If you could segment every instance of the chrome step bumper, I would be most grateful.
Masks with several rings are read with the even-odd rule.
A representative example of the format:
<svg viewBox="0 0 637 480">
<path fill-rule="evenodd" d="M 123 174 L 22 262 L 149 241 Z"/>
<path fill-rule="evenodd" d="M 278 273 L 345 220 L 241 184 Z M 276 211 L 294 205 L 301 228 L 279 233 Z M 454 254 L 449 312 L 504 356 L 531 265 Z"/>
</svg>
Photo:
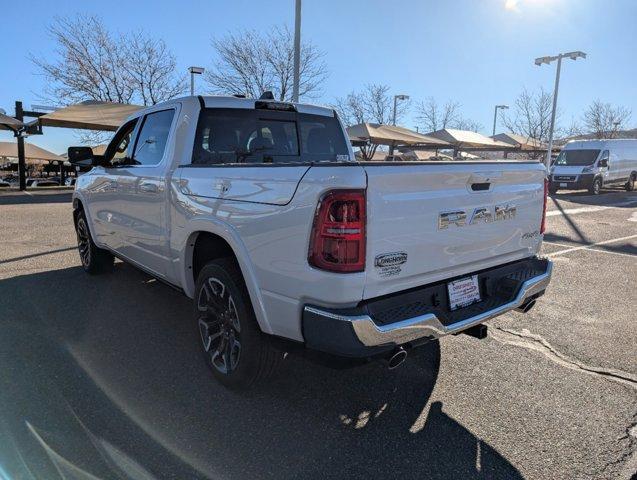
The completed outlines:
<svg viewBox="0 0 637 480">
<path fill-rule="evenodd" d="M 512 301 L 493 309 L 455 323 L 444 325 L 435 314 L 430 313 L 410 318 L 386 325 L 377 325 L 369 315 L 341 315 L 312 306 L 306 306 L 304 310 L 306 314 L 327 319 L 348 322 L 358 340 L 366 347 L 372 347 L 390 344 L 400 345 L 427 337 L 433 339 L 451 334 L 455 334 L 522 306 L 533 296 L 545 290 L 550 283 L 553 265 L 551 261 L 547 261 L 546 272 L 527 280 L 521 285 L 518 293 Z"/>
</svg>

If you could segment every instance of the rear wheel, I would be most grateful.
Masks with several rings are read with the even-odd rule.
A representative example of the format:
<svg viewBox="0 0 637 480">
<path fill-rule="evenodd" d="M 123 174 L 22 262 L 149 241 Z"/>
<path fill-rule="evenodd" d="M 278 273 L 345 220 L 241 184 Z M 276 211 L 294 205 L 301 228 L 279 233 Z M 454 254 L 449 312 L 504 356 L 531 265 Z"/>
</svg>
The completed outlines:
<svg viewBox="0 0 637 480">
<path fill-rule="evenodd" d="M 111 270 L 114 262 L 114 258 L 112 254 L 106 250 L 97 247 L 92 239 L 84 211 L 80 210 L 77 214 L 75 224 L 79 255 L 83 267 L 85 271 L 91 274 L 99 274 Z"/>
<path fill-rule="evenodd" d="M 599 195 L 601 191 L 602 186 L 602 182 L 600 178 L 595 178 L 589 190 L 590 193 L 594 195 Z"/>
<path fill-rule="evenodd" d="M 632 174 L 628 181 L 625 185 L 625 189 L 630 192 L 635 190 L 635 184 L 636 178 L 635 174 Z"/>
<path fill-rule="evenodd" d="M 241 273 L 235 261 L 229 258 L 222 258 L 207 263 L 198 275 L 195 294 L 194 313 L 201 340 L 204 357 L 215 378 L 226 386 L 239 389 L 247 388 L 266 379 L 271 375 L 283 358 L 283 353 L 273 348 L 259 328 Z"/>
</svg>

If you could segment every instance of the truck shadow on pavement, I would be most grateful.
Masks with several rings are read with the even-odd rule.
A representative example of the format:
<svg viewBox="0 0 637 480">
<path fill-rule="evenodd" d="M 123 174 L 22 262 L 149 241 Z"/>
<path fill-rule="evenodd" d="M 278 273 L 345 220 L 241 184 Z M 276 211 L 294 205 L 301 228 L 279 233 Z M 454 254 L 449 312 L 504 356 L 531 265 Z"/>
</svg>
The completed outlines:
<svg viewBox="0 0 637 480">
<path fill-rule="evenodd" d="M 594 195 L 586 191 L 561 191 L 556 194 L 550 195 L 549 202 L 567 202 L 577 204 L 592 206 L 606 206 L 610 205 L 619 208 L 635 208 L 633 201 L 637 201 L 637 194 L 634 192 L 628 192 L 622 187 L 616 187 L 610 188 L 606 187 L 599 195 Z"/>
<path fill-rule="evenodd" d="M 26 193 L 17 191 L 4 191 L 0 190 L 0 205 L 40 204 L 49 203 L 71 203 L 73 191 L 63 191 L 45 192 L 39 191 Z"/>
<path fill-rule="evenodd" d="M 0 440 L 0 464 L 10 478 L 21 478 L 28 469 L 35 478 L 61 478 L 63 474 L 92 474 L 99 478 L 455 478 L 523 478 L 504 457 L 445 412 L 442 402 L 430 402 L 440 366 L 440 345 L 435 341 L 413 352 L 403 366 L 391 372 L 378 363 L 348 370 L 332 370 L 292 356 L 271 383 L 249 394 L 233 393 L 216 384 L 200 356 L 197 335 L 190 318 L 191 304 L 187 298 L 127 265 L 117 263 L 113 274 L 90 278 L 78 267 L 19 276 L 0 281 Z"/>
</svg>

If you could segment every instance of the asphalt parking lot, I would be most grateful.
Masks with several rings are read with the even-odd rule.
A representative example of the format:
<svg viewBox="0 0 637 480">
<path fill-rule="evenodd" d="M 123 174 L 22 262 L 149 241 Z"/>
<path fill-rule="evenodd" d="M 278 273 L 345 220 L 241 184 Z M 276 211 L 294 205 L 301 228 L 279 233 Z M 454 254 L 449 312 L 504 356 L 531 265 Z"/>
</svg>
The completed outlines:
<svg viewBox="0 0 637 480">
<path fill-rule="evenodd" d="M 80 268 L 71 218 L 70 193 L 0 193 L 0 478 L 152 479 L 157 478 L 491 478 L 514 479 L 631 478 L 637 468 L 637 194 L 616 190 L 594 197 L 584 193 L 559 193 L 549 201 L 548 226 L 544 251 L 555 263 L 553 282 L 540 303 L 528 314 L 511 313 L 492 321 L 485 341 L 463 336 L 449 337 L 415 351 L 401 367 L 391 372 L 378 363 L 350 370 L 333 370 L 291 357 L 270 385 L 250 394 L 233 394 L 214 383 L 200 357 L 197 334 L 191 322 L 189 299 L 120 261 L 112 274 L 89 278 Z"/>
</svg>

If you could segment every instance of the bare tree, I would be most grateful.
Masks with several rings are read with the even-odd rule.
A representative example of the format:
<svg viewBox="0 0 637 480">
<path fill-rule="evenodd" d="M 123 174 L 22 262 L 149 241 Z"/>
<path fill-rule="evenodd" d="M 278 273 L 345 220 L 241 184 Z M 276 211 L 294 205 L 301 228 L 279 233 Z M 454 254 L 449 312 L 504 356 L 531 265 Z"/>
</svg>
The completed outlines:
<svg viewBox="0 0 637 480">
<path fill-rule="evenodd" d="M 507 129 L 515 133 L 544 142 L 548 142 L 552 108 L 552 95 L 542 89 L 537 92 L 530 92 L 525 88 L 516 99 L 512 110 L 512 114 L 507 114 L 503 115 L 503 122 Z M 556 117 L 556 124 L 559 119 L 559 111 Z M 560 130 L 556 125 L 555 131 Z"/>
<path fill-rule="evenodd" d="M 441 106 L 433 97 L 429 97 L 417 105 L 417 114 L 416 118 L 425 131 L 435 131 L 447 128 L 455 128 L 455 125 L 461 120 L 460 113 L 460 105 L 458 102 L 450 101 Z"/>
<path fill-rule="evenodd" d="M 337 98 L 334 106 L 343 122 L 348 126 L 363 123 L 374 123 L 384 125 L 393 124 L 394 114 L 393 110 L 394 104 L 394 98 L 389 92 L 391 87 L 381 84 L 368 84 L 361 92 L 353 91 L 345 97 Z M 371 160 L 380 145 L 371 143 L 359 147 L 363 160 Z M 396 123 L 400 122 L 409 108 L 409 102 L 401 101 L 396 104 Z"/>
<path fill-rule="evenodd" d="M 175 76 L 176 68 L 176 60 L 163 41 L 148 37 L 141 32 L 136 32 L 125 37 L 126 44 L 124 50 L 125 60 L 125 69 L 128 80 L 134 91 L 134 97 L 140 99 L 143 105 L 152 105 L 168 99 L 176 97 L 186 91 L 185 76 Z"/>
<path fill-rule="evenodd" d="M 599 100 L 595 100 L 584 113 L 583 118 L 584 129 L 598 138 L 616 138 L 619 131 L 624 128 L 625 124 L 631 116 L 631 111 L 627 108 L 618 106 L 614 107 L 609 103 L 604 103 Z"/>
<path fill-rule="evenodd" d="M 52 61 L 32 55 L 32 60 L 49 82 L 44 98 L 65 105 L 87 100 L 96 100 L 123 103 L 140 103 L 150 105 L 174 97 L 185 90 L 185 76 L 177 76 L 175 58 L 162 41 L 150 38 L 142 32 L 114 35 L 109 32 L 98 17 L 80 15 L 73 18 L 59 18 L 49 27 L 49 32 L 57 46 L 57 57 Z"/>
<path fill-rule="evenodd" d="M 566 138 L 574 137 L 582 135 L 584 132 L 583 128 L 579 122 L 575 118 L 571 118 L 571 122 L 567 128 L 563 130 L 563 134 L 564 134 Z"/>
<path fill-rule="evenodd" d="M 175 97 L 184 92 L 186 85 L 185 76 L 177 75 L 175 58 L 162 41 L 150 37 L 142 32 L 112 35 L 97 16 L 78 16 L 71 18 L 57 18 L 49 28 L 49 33 L 57 47 L 55 59 L 51 60 L 31 55 L 31 59 L 47 80 L 47 86 L 41 96 L 45 101 L 62 105 L 67 105 L 89 100 L 150 105 Z M 112 134 L 92 131 L 80 131 L 77 136 L 82 143 L 96 144 L 106 141 Z"/>
<path fill-rule="evenodd" d="M 463 117 L 460 110 L 461 106 L 458 102 L 452 101 L 447 101 L 444 105 L 440 105 L 433 97 L 429 97 L 417 105 L 417 120 L 424 131 L 430 132 L 448 128 L 476 131 L 480 130 L 482 126 L 479 122 Z"/>
<path fill-rule="evenodd" d="M 59 18 L 49 28 L 49 32 L 57 46 L 57 58 L 52 61 L 32 55 L 32 60 L 49 82 L 44 93 L 50 98 L 62 104 L 70 104 L 89 99 L 125 103 L 131 102 L 134 92 L 126 74 L 124 52 L 119 49 L 116 41 L 97 17 L 78 16 L 74 18 Z"/>
<path fill-rule="evenodd" d="M 393 123 L 393 96 L 389 94 L 390 88 L 388 85 L 380 84 L 367 84 L 363 90 L 359 92 L 353 91 L 345 97 L 337 98 L 334 107 L 338 112 L 340 117 L 347 126 L 367 122 L 387 125 Z M 409 102 L 401 101 L 396 104 L 396 122 L 399 123 L 406 113 L 409 107 Z"/>
<path fill-rule="evenodd" d="M 470 131 L 476 132 L 476 133 L 483 129 L 483 125 L 476 121 L 466 118 L 461 118 L 455 122 L 453 128 Z"/>
<path fill-rule="evenodd" d="M 212 40 L 212 45 L 217 55 L 217 64 L 208 70 L 206 77 L 213 93 L 230 94 L 242 94 L 256 99 L 265 91 L 270 89 L 280 101 L 292 101 L 294 52 L 293 36 L 287 26 L 275 28 L 267 35 L 251 30 L 229 33 L 224 37 Z M 327 68 L 323 61 L 324 53 L 311 43 L 303 42 L 301 46 L 300 59 L 300 75 L 299 96 L 313 98 L 319 94 L 321 85 L 327 76 Z"/>
<path fill-rule="evenodd" d="M 365 99 L 362 93 L 353 91 L 345 97 L 337 98 L 334 107 L 338 113 L 341 119 L 346 126 L 349 126 L 366 122 L 368 118 L 365 106 Z"/>
</svg>

